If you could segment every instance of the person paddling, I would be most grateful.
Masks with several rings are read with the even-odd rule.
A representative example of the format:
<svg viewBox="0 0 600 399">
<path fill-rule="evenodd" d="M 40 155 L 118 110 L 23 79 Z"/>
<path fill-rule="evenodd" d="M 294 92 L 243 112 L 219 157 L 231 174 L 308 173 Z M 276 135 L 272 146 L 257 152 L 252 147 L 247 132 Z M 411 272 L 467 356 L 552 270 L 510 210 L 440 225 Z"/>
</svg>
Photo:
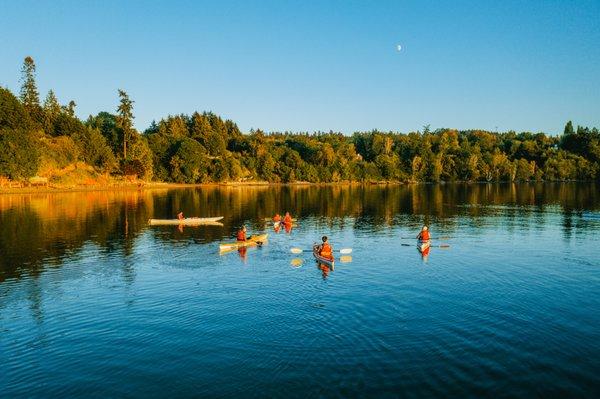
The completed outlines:
<svg viewBox="0 0 600 399">
<path fill-rule="evenodd" d="M 293 221 L 291 216 L 289 212 L 286 212 L 285 216 L 283 220 L 283 223 L 287 226 L 291 226 Z"/>
<path fill-rule="evenodd" d="M 245 224 L 237 233 L 237 241 L 247 241 L 246 232 L 247 230 Z"/>
<path fill-rule="evenodd" d="M 184 219 L 184 217 L 183 212 L 180 211 L 177 215 L 178 220 L 180 220 L 180 221 Z"/>
<path fill-rule="evenodd" d="M 329 244 L 327 236 L 323 236 L 322 239 L 322 244 L 318 246 L 318 254 L 322 257 L 327 259 L 332 260 L 334 259 L 333 254 L 333 249 L 331 245 Z"/>
<path fill-rule="evenodd" d="M 277 212 L 273 218 L 273 222 L 279 222 L 281 221 L 281 217 Z"/>
<path fill-rule="evenodd" d="M 429 241 L 430 239 L 430 234 L 427 226 L 423 226 L 421 232 L 418 234 L 417 239 L 423 241 Z"/>
</svg>

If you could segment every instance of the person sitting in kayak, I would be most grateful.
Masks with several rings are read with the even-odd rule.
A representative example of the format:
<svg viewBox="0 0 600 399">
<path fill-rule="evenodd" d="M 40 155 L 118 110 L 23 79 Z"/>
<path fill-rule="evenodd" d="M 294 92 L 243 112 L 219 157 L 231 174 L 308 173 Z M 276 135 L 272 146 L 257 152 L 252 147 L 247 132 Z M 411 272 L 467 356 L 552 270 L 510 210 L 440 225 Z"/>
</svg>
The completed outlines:
<svg viewBox="0 0 600 399">
<path fill-rule="evenodd" d="M 322 243 L 318 248 L 318 254 L 322 257 L 331 260 L 333 260 L 333 249 L 331 245 L 329 244 L 327 236 L 323 236 L 322 239 Z"/>
<path fill-rule="evenodd" d="M 247 241 L 246 232 L 247 231 L 246 226 L 242 226 L 242 227 L 237 233 L 237 241 Z"/>
<path fill-rule="evenodd" d="M 423 227 L 420 233 L 418 234 L 417 239 L 423 241 L 429 241 L 430 239 L 430 234 L 427 226 L 423 226 Z"/>
<path fill-rule="evenodd" d="M 281 217 L 277 212 L 273 218 L 273 222 L 279 222 L 281 221 Z"/>
<path fill-rule="evenodd" d="M 287 226 L 291 226 L 292 224 L 292 218 L 289 212 L 286 212 L 284 219 L 283 218 L 283 223 Z"/>
<path fill-rule="evenodd" d="M 183 212 L 180 211 L 177 215 L 178 220 L 183 220 L 184 218 Z"/>
</svg>

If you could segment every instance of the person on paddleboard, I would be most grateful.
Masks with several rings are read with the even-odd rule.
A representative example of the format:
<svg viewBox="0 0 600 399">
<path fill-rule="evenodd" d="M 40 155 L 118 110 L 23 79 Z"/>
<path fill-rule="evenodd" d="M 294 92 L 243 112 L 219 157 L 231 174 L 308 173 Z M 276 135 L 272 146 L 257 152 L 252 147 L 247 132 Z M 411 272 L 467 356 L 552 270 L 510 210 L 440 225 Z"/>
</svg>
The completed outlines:
<svg viewBox="0 0 600 399">
<path fill-rule="evenodd" d="M 327 236 L 323 236 L 322 239 L 322 244 L 318 246 L 318 254 L 324 258 L 328 259 L 333 260 L 333 249 L 331 245 L 329 244 Z"/>
<path fill-rule="evenodd" d="M 293 221 L 291 216 L 289 212 L 286 212 L 285 216 L 283 220 L 283 223 L 287 226 L 291 226 Z"/>
<path fill-rule="evenodd" d="M 184 218 L 183 212 L 180 211 L 177 215 L 178 220 L 183 220 Z"/>
<path fill-rule="evenodd" d="M 281 221 L 281 217 L 277 212 L 273 218 L 273 222 L 279 222 Z"/>
<path fill-rule="evenodd" d="M 245 224 L 237 233 L 237 241 L 245 241 L 247 240 L 246 233 L 247 230 Z"/>
<path fill-rule="evenodd" d="M 417 239 L 423 241 L 429 241 L 430 239 L 430 234 L 427 226 L 423 226 L 423 227 L 420 233 L 418 234 Z"/>
</svg>

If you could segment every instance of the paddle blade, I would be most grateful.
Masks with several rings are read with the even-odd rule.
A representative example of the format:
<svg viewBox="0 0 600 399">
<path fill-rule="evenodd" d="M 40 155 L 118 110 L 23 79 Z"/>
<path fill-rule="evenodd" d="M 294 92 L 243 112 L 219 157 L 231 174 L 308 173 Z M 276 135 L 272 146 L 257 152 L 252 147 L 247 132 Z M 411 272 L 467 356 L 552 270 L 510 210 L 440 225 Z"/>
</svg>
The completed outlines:
<svg viewBox="0 0 600 399">
<path fill-rule="evenodd" d="M 352 248 L 345 248 L 338 251 L 342 254 L 348 254 L 352 253 Z"/>
<path fill-rule="evenodd" d="M 291 248 L 290 252 L 294 254 L 299 254 L 303 252 L 303 250 L 299 248 Z"/>
<path fill-rule="evenodd" d="M 451 246 L 447 244 L 442 244 L 438 246 L 441 248 L 448 248 Z"/>
<path fill-rule="evenodd" d="M 293 258 L 290 263 L 292 267 L 296 268 L 301 267 L 303 263 L 303 259 L 299 258 Z"/>
<path fill-rule="evenodd" d="M 345 263 L 353 262 L 352 261 L 352 256 L 348 255 L 345 255 L 340 257 L 340 262 Z"/>
</svg>

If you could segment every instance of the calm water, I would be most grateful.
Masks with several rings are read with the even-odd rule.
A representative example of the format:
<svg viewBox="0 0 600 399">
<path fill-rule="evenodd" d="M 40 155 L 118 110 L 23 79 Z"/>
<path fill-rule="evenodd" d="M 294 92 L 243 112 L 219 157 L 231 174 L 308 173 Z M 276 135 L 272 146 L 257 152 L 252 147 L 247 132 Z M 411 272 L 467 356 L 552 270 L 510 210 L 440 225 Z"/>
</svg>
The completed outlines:
<svg viewBox="0 0 600 399">
<path fill-rule="evenodd" d="M 598 397 L 600 393 L 600 186 L 591 184 L 469 185 L 382 187 L 217 188 L 145 191 L 20 195 L 0 195 L 0 397 L 113 397 L 232 396 L 255 397 L 346 397 L 350 396 L 463 397 Z M 329 235 L 335 248 L 353 247 L 352 262 L 337 262 L 334 270 L 317 266 L 309 255 L 290 255 L 290 247 L 308 247 L 323 234 Z M 244 222 L 252 232 L 271 231 L 268 245 L 220 256 L 218 243 L 231 240 L 237 227 Z M 148 227 L 147 218 L 172 217 L 180 208 L 188 216 L 225 216 L 223 227 Z M 424 259 L 406 236 L 414 236 L 423 222 L 430 225 L 437 244 L 449 243 L 450 249 L 432 248 Z M 263 218 L 289 209 L 300 221 L 290 233 L 272 231 Z"/>
</svg>

